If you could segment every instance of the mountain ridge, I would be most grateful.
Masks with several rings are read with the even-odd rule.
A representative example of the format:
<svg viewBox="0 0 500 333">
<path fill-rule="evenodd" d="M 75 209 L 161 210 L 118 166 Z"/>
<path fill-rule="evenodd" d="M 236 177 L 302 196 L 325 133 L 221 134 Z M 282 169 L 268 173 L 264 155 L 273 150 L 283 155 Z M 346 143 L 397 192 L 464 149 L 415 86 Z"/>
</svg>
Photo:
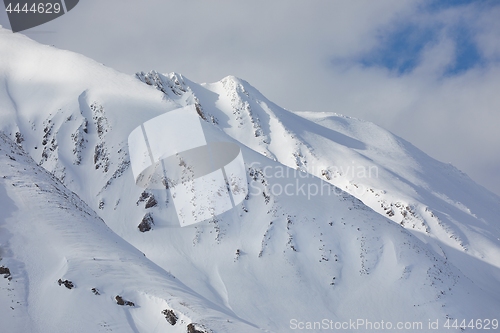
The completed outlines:
<svg viewBox="0 0 500 333">
<path fill-rule="evenodd" d="M 243 80 L 229 76 L 218 82 L 199 85 L 179 74 L 139 73 L 134 77 L 119 73 L 80 56 L 35 43 L 26 38 L 0 33 L 0 77 L 0 128 L 14 143 L 4 140 L 3 173 L 11 172 L 9 153 L 13 144 L 20 146 L 40 165 L 81 198 L 116 235 L 146 255 L 147 263 L 134 259 L 136 265 L 155 265 L 176 277 L 183 287 L 171 283 L 169 288 L 182 291 L 191 302 L 202 305 L 179 325 L 167 324 L 158 299 L 149 300 L 134 292 L 140 282 L 124 273 L 114 275 L 117 284 L 130 293 L 116 294 L 139 306 L 116 313 L 121 331 L 155 332 L 156 328 L 141 324 L 147 318 L 153 323 L 161 322 L 174 332 L 188 331 L 189 320 L 205 325 L 202 329 L 225 333 L 236 324 L 239 332 L 262 331 L 288 332 L 292 319 L 311 322 L 327 318 L 339 322 L 359 318 L 373 320 L 426 322 L 432 319 L 494 317 L 500 308 L 500 279 L 498 215 L 498 197 L 479 188 L 453 168 L 434 160 L 399 138 L 373 124 L 342 116 L 321 117 L 317 114 L 294 113 L 280 108 Z M 192 227 L 180 228 L 168 191 L 141 189 L 134 184 L 127 147 L 127 135 L 143 122 L 185 105 L 195 105 L 208 140 L 237 142 L 242 149 L 251 193 L 243 203 L 234 209 Z M 78 290 L 82 283 L 77 278 L 84 268 L 74 267 L 74 275 L 53 277 L 51 283 L 58 288 L 57 279 L 73 278 Z M 27 255 L 23 258 L 17 250 L 4 257 L 0 264 L 13 260 L 33 260 Z M 116 304 L 99 302 L 98 308 L 105 313 Z M 16 219 L 7 214 L 3 219 L 12 231 Z M 26 313 L 55 315 L 29 306 Z M 49 331 L 46 321 L 32 324 L 41 331 Z M 84 282 L 105 279 L 106 270 Z M 142 233 L 139 226 L 146 218 L 150 229 Z M 51 214 L 54 223 L 64 229 L 64 222 Z M 143 304 L 155 309 L 150 315 L 143 312 Z M 370 167 L 376 167 L 377 176 L 367 177 Z M 172 310 L 182 314 L 180 301 Z M 325 193 L 312 194 L 314 189 L 324 189 Z M 68 314 L 74 316 L 78 309 L 70 308 Z M 19 198 L 8 192 L 2 197 Z M 12 206 L 6 199 L 5 212 Z M 41 283 L 28 288 L 45 288 Z M 361 177 L 356 173 L 363 170 L 367 173 Z M 54 325 L 62 319 L 54 316 Z M 39 274 L 32 268 L 28 274 Z M 285 194 L 287 187 L 294 195 Z"/>
</svg>

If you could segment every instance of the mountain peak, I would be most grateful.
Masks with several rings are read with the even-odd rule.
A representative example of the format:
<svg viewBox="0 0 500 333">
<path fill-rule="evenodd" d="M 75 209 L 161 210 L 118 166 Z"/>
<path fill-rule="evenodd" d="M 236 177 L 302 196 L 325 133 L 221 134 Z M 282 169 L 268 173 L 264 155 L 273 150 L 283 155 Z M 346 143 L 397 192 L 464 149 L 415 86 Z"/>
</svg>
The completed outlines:
<svg viewBox="0 0 500 333">
<path fill-rule="evenodd" d="M 499 198 L 439 161 L 433 159 L 407 142 L 372 123 L 333 114 L 292 113 L 271 102 L 247 82 L 232 75 L 212 84 L 200 85 L 177 73 L 139 72 L 135 77 L 115 72 L 79 55 L 41 46 L 29 40 L 0 34 L 0 54 L 0 128 L 10 139 L 0 135 L 0 225 L 8 231 L 0 234 L 0 260 L 6 279 L 0 277 L 0 319 L 12 331 L 74 331 L 97 332 L 110 327 L 121 332 L 152 332 L 156 330 L 182 332 L 290 332 L 293 318 L 314 323 L 327 318 L 340 323 L 361 318 L 398 322 L 445 322 L 449 318 L 494 318 L 500 311 L 500 261 Z M 171 189 L 137 187 L 132 170 L 128 142 L 129 134 L 152 119 L 159 119 L 157 137 L 181 124 L 157 117 L 193 104 L 202 120 L 203 134 L 217 142 L 233 142 L 240 148 L 249 194 L 238 206 L 190 227 L 180 227 Z M 217 197 L 217 189 L 206 186 L 203 195 Z M 178 130 L 191 134 L 195 127 L 185 123 Z M 143 157 L 152 148 L 148 137 Z M 172 148 L 176 141 L 158 142 Z"/>
</svg>

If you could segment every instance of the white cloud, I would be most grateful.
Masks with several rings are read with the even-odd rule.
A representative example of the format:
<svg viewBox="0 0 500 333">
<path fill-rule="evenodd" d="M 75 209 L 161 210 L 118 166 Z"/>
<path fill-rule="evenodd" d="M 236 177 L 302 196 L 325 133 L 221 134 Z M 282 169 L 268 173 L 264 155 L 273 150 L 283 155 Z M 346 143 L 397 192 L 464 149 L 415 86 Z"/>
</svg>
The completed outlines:
<svg viewBox="0 0 500 333">
<path fill-rule="evenodd" d="M 452 162 L 479 182 L 500 194 L 500 158 L 500 138 L 496 125 L 500 124 L 500 67 L 500 8 L 475 4 L 434 11 L 425 10 L 428 1 L 381 0 L 377 1 L 300 1 L 288 0 L 262 1 L 172 1 L 154 0 L 144 1 L 118 0 L 92 1 L 83 1 L 67 15 L 32 30 L 55 31 L 47 34 L 27 34 L 36 40 L 81 53 L 122 71 L 131 73 L 153 69 L 163 72 L 178 71 L 197 82 L 214 81 L 230 74 L 244 78 L 276 103 L 293 110 L 321 110 L 338 112 L 370 120 L 395 132 L 438 159 Z M 360 58 L 377 50 L 395 32 L 410 23 L 421 29 L 431 29 L 436 37 L 417 55 L 417 67 L 403 74 L 381 67 L 367 67 L 357 63 Z M 465 28 L 486 60 L 481 66 L 456 75 L 442 76 L 456 60 L 456 41 L 457 27 Z"/>
</svg>

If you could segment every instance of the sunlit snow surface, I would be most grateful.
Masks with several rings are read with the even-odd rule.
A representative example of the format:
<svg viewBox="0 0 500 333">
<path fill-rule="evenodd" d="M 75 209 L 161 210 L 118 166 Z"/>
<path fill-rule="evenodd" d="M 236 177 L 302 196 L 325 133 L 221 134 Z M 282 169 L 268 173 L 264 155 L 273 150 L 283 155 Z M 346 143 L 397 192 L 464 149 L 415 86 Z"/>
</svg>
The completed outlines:
<svg viewBox="0 0 500 333">
<path fill-rule="evenodd" d="M 132 78 L 78 55 L 39 44 L 0 29 L 0 129 L 5 134 L 0 137 L 0 264 L 10 269 L 12 280 L 0 277 L 0 322 L 7 331 L 64 332 L 187 332 L 189 323 L 206 332 L 289 332 L 291 320 L 310 322 L 326 319 L 341 322 L 363 318 L 370 321 L 423 322 L 425 333 L 429 320 L 464 319 L 492 319 L 500 313 L 500 199 L 478 185 L 454 167 L 434 160 L 407 142 L 373 124 L 340 115 L 309 113 L 292 113 L 276 106 L 243 80 L 228 76 L 217 83 L 198 85 L 178 74 L 143 73 Z M 128 136 L 136 127 L 166 112 L 190 105 L 198 105 L 207 141 L 240 144 L 250 193 L 236 208 L 198 224 L 181 228 L 170 192 L 158 189 L 146 190 L 136 185 L 128 152 Z M 171 309 L 179 319 L 174 326 L 167 322 L 161 311 Z M 114 298 L 119 295 L 136 306 L 119 306 Z M 58 279 L 73 281 L 73 289 L 58 284 Z M 151 221 L 142 233 L 138 227 L 143 220 Z"/>
<path fill-rule="evenodd" d="M 233 142 L 207 142 L 201 123 L 201 118 L 193 104 L 167 112 L 149 120 L 132 131 L 128 138 L 128 146 L 131 165 L 136 184 L 146 189 L 165 189 L 170 193 L 176 210 L 180 226 L 189 226 L 217 216 L 234 208 L 242 202 L 248 193 L 248 186 L 244 162 L 239 145 Z"/>
</svg>

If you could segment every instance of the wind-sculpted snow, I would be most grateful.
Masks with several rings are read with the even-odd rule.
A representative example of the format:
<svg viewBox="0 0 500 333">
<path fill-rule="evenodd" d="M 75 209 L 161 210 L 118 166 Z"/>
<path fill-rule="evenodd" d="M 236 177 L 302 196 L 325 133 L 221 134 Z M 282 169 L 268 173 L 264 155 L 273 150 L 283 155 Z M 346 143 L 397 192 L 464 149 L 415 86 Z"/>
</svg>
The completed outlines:
<svg viewBox="0 0 500 333">
<path fill-rule="evenodd" d="M 191 89 L 201 96 L 207 95 L 200 92 L 205 89 L 218 94 L 220 99 L 212 104 L 200 97 L 200 103 L 207 109 L 218 108 L 228 115 L 228 122 L 232 126 L 219 126 L 229 135 L 253 149 L 290 167 L 298 169 L 320 178 L 342 189 L 358 198 L 375 211 L 408 229 L 443 257 L 453 262 L 470 278 L 483 286 L 482 270 L 469 270 L 469 260 L 464 261 L 459 253 L 465 253 L 481 262 L 486 261 L 484 268 L 491 276 L 497 276 L 500 265 L 500 226 L 497 219 L 500 214 L 500 198 L 484 189 L 454 167 L 434 160 L 404 140 L 373 124 L 337 114 L 304 112 L 295 114 L 281 108 L 268 100 L 247 82 L 229 76 L 218 83 L 199 86 Z M 270 138 L 269 142 L 264 142 L 253 136 L 251 129 L 240 126 L 236 129 L 240 120 L 239 107 L 234 105 L 235 100 L 258 116 L 263 131 L 262 135 Z M 227 96 L 231 96 L 231 102 L 223 102 Z M 495 278 L 493 284 L 500 282 Z M 445 251 L 448 247 L 454 250 Z"/>
<path fill-rule="evenodd" d="M 448 319 L 492 319 L 500 313 L 500 265 L 499 198 L 477 185 L 453 167 L 435 161 L 405 141 L 370 123 L 330 113 L 293 113 L 276 106 L 246 82 L 231 76 L 212 84 L 197 84 L 178 74 L 141 73 L 136 76 L 123 75 L 76 54 L 37 44 L 22 36 L 1 33 L 0 46 L 0 128 L 11 141 L 2 137 L 0 192 L 2 206 L 0 218 L 0 266 L 9 268 L 12 279 L 0 278 L 0 319 L 19 331 L 37 328 L 41 331 L 74 331 L 85 328 L 85 332 L 104 330 L 146 332 L 166 331 L 249 332 L 256 331 L 289 332 L 295 323 L 328 320 L 339 323 L 360 319 L 381 322 L 422 322 L 422 332 L 429 331 L 428 321 L 444 323 Z M 195 108 L 205 135 L 213 142 L 229 142 L 240 147 L 248 183 L 248 195 L 234 209 L 181 229 L 170 189 L 137 187 L 127 140 L 131 132 L 145 122 L 187 105 Z M 190 125 L 179 128 L 189 134 Z M 165 131 L 176 124 L 164 124 Z M 212 188 L 205 195 L 217 195 Z"/>
<path fill-rule="evenodd" d="M 1 210 L 0 219 L 2 255 L 1 264 L 10 268 L 11 278 L 0 281 L 2 329 L 8 332 L 93 332 L 107 331 L 132 332 L 187 332 L 190 324 L 199 327 L 210 327 L 219 332 L 247 332 L 260 331 L 234 317 L 231 311 L 222 310 L 184 285 L 167 271 L 157 266 L 136 249 L 111 231 L 100 217 L 77 196 L 66 188 L 53 176 L 40 167 L 4 135 L 0 133 L 0 188 Z M 174 313 L 178 321 L 174 324 L 168 322 L 162 313 L 165 309 Z M 131 309 L 122 309 L 119 305 L 130 305 Z M 131 301 L 119 302 L 124 297 Z"/>
</svg>

